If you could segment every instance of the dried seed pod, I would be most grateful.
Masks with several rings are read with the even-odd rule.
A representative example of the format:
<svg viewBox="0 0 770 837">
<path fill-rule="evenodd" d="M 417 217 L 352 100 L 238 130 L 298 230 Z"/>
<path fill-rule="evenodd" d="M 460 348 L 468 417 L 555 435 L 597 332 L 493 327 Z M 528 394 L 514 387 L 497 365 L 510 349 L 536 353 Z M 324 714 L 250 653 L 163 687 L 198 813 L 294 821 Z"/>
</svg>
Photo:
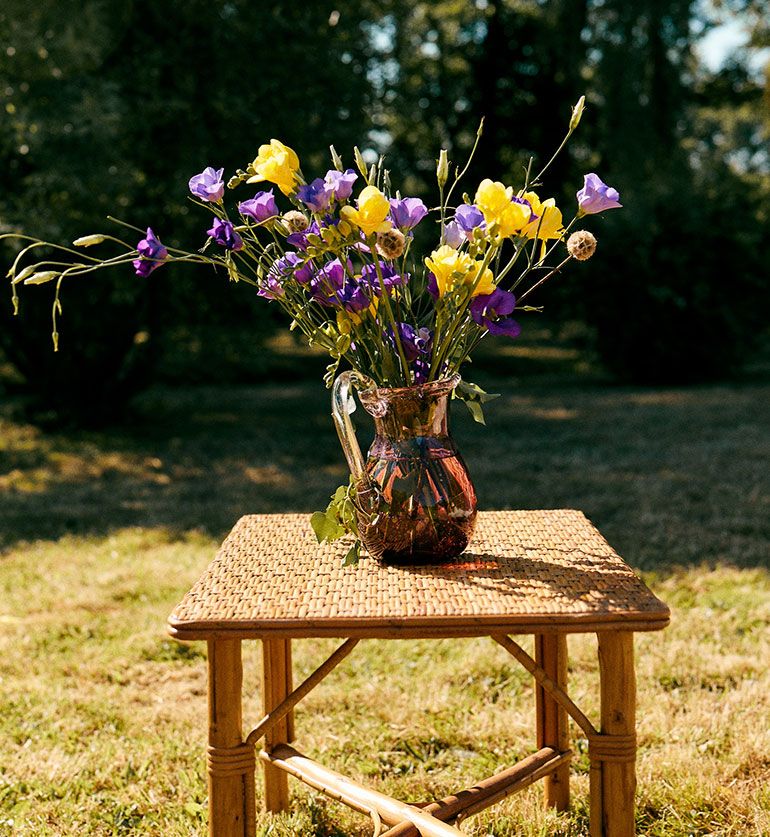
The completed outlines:
<svg viewBox="0 0 770 837">
<path fill-rule="evenodd" d="M 297 210 L 291 210 L 283 215 L 283 222 L 290 234 L 302 232 L 308 228 L 309 224 L 308 218 L 301 212 Z"/>
<path fill-rule="evenodd" d="M 399 257 L 403 254 L 405 247 L 405 237 L 403 233 L 396 229 L 392 229 L 386 232 L 377 234 L 377 247 L 382 256 L 387 259 L 395 259 Z"/>
<path fill-rule="evenodd" d="M 566 244 L 569 255 L 577 260 L 588 260 L 594 253 L 597 246 L 597 240 L 592 233 L 584 230 L 579 230 L 570 235 Z"/>
</svg>

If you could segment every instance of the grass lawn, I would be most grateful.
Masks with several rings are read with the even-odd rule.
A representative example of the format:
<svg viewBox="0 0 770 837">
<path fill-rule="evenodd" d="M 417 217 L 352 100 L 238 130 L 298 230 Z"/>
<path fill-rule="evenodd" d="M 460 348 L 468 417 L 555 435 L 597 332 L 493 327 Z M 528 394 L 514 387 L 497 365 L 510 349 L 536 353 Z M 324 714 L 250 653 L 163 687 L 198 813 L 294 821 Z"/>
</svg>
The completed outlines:
<svg viewBox="0 0 770 837">
<path fill-rule="evenodd" d="M 201 644 L 180 645 L 165 637 L 167 613 L 208 563 L 220 539 L 243 512 L 314 511 L 346 476 L 322 385 L 315 382 L 151 391 L 138 399 L 124 425 L 101 432 L 43 432 L 0 409 L 0 835 L 195 835 L 205 833 L 206 668 Z M 489 427 L 477 429 L 459 406 L 453 415 L 455 434 L 477 484 L 481 508 L 580 507 L 673 610 L 672 626 L 662 633 L 637 636 L 639 691 L 638 832 L 663 837 L 770 834 L 770 388 L 766 381 L 676 389 L 612 388 L 591 377 L 494 377 L 488 372 L 477 379 L 504 395 L 487 409 Z M 404 800 L 426 798 L 457 790 L 523 756 L 532 746 L 532 683 L 508 655 L 489 640 L 365 642 L 296 711 L 302 750 Z M 567 815 L 541 812 L 539 785 L 465 823 L 471 835 L 581 835 L 587 833 L 587 759 L 578 728 L 573 727 L 573 810 Z M 294 783 L 295 814 L 258 821 L 259 835 L 369 835 L 369 821 Z M 572 695 L 589 715 L 597 714 L 595 645 L 589 637 L 570 638 Z M 336 643 L 310 640 L 296 643 L 295 678 L 308 674 Z M 257 644 L 246 649 L 247 723 L 259 718 Z"/>
</svg>

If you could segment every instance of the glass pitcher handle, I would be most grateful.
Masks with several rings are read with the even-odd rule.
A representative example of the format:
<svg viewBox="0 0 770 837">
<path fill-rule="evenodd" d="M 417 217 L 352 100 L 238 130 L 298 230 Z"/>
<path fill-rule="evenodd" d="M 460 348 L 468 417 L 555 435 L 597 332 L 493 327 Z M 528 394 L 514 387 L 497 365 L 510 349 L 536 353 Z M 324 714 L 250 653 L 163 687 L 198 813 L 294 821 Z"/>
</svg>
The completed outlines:
<svg viewBox="0 0 770 837">
<path fill-rule="evenodd" d="M 332 390 L 332 415 L 341 445 L 351 473 L 356 483 L 366 478 L 365 464 L 350 416 L 355 410 L 356 406 L 352 391 L 353 386 L 361 382 L 360 376 L 356 373 L 351 371 L 345 371 L 335 379 Z"/>
</svg>

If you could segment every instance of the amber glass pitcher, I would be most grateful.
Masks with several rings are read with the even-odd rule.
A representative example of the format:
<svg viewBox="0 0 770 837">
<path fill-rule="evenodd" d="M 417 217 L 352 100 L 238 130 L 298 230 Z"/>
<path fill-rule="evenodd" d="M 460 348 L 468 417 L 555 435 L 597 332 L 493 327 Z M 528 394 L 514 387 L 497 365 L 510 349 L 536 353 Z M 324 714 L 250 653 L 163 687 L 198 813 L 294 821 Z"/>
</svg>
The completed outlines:
<svg viewBox="0 0 770 837">
<path fill-rule="evenodd" d="M 344 452 L 357 487 L 357 523 L 362 542 L 370 554 L 386 563 L 413 564 L 441 563 L 459 556 L 469 543 L 476 520 L 476 494 L 466 467 L 448 430 L 449 397 L 460 380 L 459 376 L 402 388 L 380 388 L 364 376 L 353 372 L 344 372 L 335 380 L 332 396 L 333 416 Z M 352 388 L 357 390 L 360 402 L 375 421 L 375 437 L 364 462 L 350 418 L 355 407 Z"/>
</svg>

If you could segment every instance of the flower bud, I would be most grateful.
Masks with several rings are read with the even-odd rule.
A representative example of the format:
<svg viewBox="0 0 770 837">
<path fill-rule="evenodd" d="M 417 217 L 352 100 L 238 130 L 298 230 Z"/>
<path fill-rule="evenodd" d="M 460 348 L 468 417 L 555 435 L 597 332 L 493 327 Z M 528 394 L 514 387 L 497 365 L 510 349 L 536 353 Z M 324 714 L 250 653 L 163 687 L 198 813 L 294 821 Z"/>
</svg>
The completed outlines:
<svg viewBox="0 0 770 837">
<path fill-rule="evenodd" d="M 356 145 L 354 148 L 354 158 L 357 166 L 360 172 L 365 179 L 369 178 L 368 177 L 367 166 L 362 154 Z"/>
<path fill-rule="evenodd" d="M 102 243 L 105 240 L 106 236 L 101 234 L 94 234 L 78 238 L 72 242 L 74 246 L 83 247 L 88 247 Z"/>
<path fill-rule="evenodd" d="M 405 247 L 405 236 L 399 229 L 392 229 L 386 232 L 377 234 L 377 248 L 383 257 L 390 260 L 398 258 L 403 254 Z"/>
<path fill-rule="evenodd" d="M 289 233 L 300 233 L 307 229 L 309 225 L 309 220 L 303 213 L 297 210 L 291 210 L 283 215 L 282 220 Z"/>
<path fill-rule="evenodd" d="M 251 173 L 244 171 L 241 169 L 237 169 L 235 175 L 228 180 L 227 187 L 231 189 L 234 188 L 249 178 L 250 174 L 254 173 L 252 169 Z"/>
<path fill-rule="evenodd" d="M 330 145 L 330 153 L 333 164 L 336 170 L 340 172 L 344 171 L 344 168 L 342 160 L 336 150 L 334 145 Z"/>
<path fill-rule="evenodd" d="M 349 335 L 352 329 L 352 325 L 347 313 L 343 310 L 339 310 L 336 317 L 337 325 L 340 334 L 345 335 Z"/>
<path fill-rule="evenodd" d="M 585 97 L 583 94 L 573 108 L 569 128 L 570 132 L 574 131 L 577 127 L 581 119 L 585 103 Z"/>
<path fill-rule="evenodd" d="M 339 242 L 340 235 L 335 227 L 327 227 L 322 229 L 320 234 L 323 241 L 329 246 L 333 246 Z"/>
<path fill-rule="evenodd" d="M 569 255 L 577 260 L 588 260 L 594 253 L 597 246 L 597 241 L 592 233 L 584 230 L 574 232 L 569 237 L 566 244 Z"/>
<path fill-rule="evenodd" d="M 21 270 L 16 276 L 12 278 L 11 284 L 14 285 L 18 284 L 23 281 L 28 277 L 35 273 L 35 265 L 28 265 Z M 9 277 L 13 275 L 12 268 L 7 274 Z"/>
<path fill-rule="evenodd" d="M 24 280 L 24 285 L 34 285 L 43 284 L 53 280 L 61 275 L 59 271 L 42 271 L 35 273 Z"/>
<path fill-rule="evenodd" d="M 437 162 L 437 179 L 439 187 L 442 190 L 448 179 L 449 171 L 448 155 L 446 149 L 441 149 L 439 158 Z"/>
</svg>

